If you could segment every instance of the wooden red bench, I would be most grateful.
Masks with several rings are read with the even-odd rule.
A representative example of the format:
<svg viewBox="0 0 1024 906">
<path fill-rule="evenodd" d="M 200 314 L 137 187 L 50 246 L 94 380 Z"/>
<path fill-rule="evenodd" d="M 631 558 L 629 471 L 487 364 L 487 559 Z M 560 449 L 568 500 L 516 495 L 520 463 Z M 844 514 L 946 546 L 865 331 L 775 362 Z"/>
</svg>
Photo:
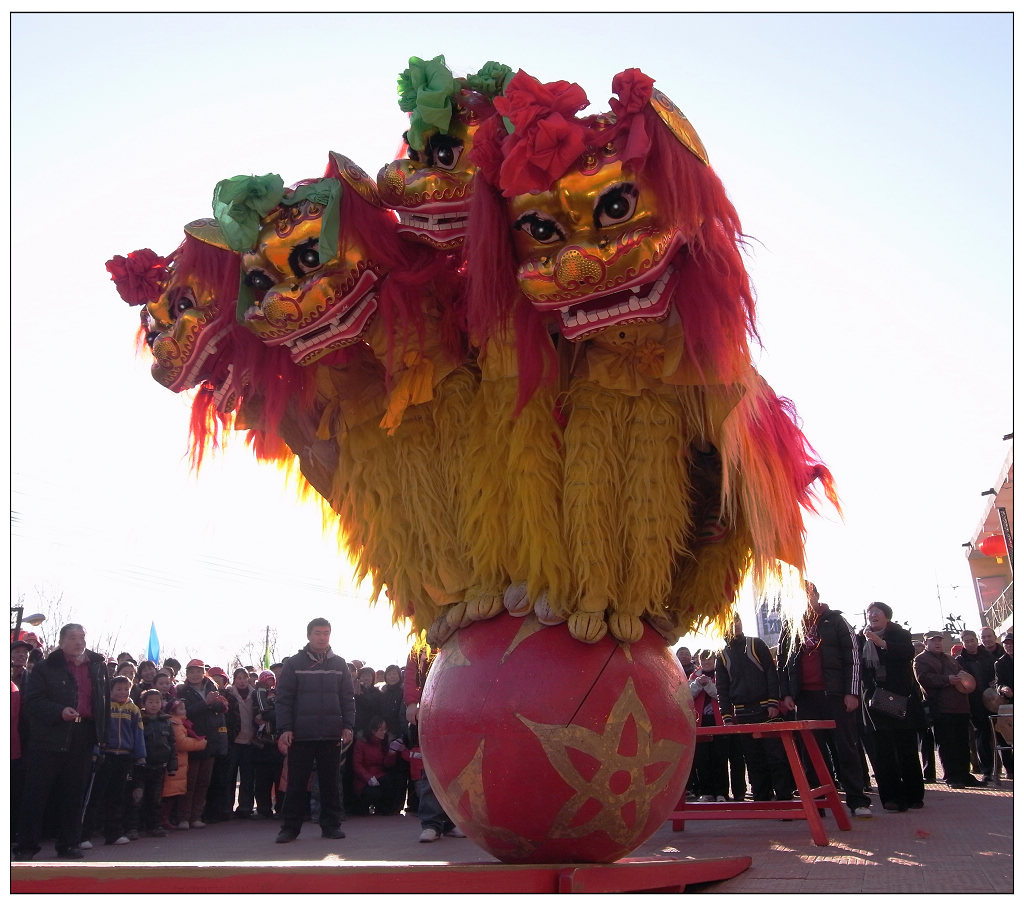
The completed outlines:
<svg viewBox="0 0 1024 906">
<path fill-rule="evenodd" d="M 686 802 L 685 794 L 670 817 L 674 831 L 682 831 L 687 820 L 772 819 L 797 819 L 809 821 L 814 843 L 821 846 L 828 845 L 828 836 L 818 809 L 831 811 L 840 830 L 850 830 L 850 818 L 837 792 L 820 750 L 814 731 L 834 728 L 834 721 L 779 721 L 766 723 L 705 727 L 697 727 L 697 743 L 718 737 L 750 733 L 756 738 L 779 738 L 786 752 L 796 786 L 798 798 L 790 801 Z M 818 778 L 823 778 L 818 786 L 811 788 L 796 743 L 798 735 L 802 741 Z"/>
</svg>

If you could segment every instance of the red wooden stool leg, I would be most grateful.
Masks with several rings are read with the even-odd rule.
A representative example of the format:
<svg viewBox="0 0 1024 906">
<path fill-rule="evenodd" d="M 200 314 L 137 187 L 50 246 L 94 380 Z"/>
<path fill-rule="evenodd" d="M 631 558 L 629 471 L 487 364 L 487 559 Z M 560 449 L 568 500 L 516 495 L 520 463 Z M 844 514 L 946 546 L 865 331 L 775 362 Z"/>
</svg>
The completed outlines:
<svg viewBox="0 0 1024 906">
<path fill-rule="evenodd" d="M 816 845 L 823 846 L 828 845 L 828 837 L 811 793 L 809 783 L 797 750 L 794 735 L 790 733 L 783 733 L 781 738 L 786 751 L 805 815 L 812 831 L 812 839 Z"/>
<path fill-rule="evenodd" d="M 839 797 L 830 773 L 825 764 L 817 739 L 812 730 L 801 730 L 800 734 L 819 780 L 820 784 L 827 787 L 826 799 L 840 829 L 845 830 L 851 829 L 851 824 L 849 816 Z"/>
</svg>

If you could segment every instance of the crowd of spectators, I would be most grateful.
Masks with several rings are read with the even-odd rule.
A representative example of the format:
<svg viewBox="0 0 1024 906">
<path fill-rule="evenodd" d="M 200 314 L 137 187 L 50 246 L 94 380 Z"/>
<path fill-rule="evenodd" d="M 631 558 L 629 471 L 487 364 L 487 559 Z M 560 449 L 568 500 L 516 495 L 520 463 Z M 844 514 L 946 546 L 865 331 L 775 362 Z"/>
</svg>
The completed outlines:
<svg viewBox="0 0 1024 906">
<path fill-rule="evenodd" d="M 929 633 L 923 642 L 913 642 L 909 631 L 892 620 L 893 610 L 882 601 L 868 604 L 864 628 L 856 630 L 841 613 L 822 602 L 815 584 L 807 582 L 807 608 L 800 621 L 784 627 L 776 654 L 760 639 L 744 637 L 741 619 L 735 617 L 722 649 L 693 653 L 685 646 L 675 652 L 692 691 L 698 727 L 792 720 L 833 721 L 835 729 L 815 733 L 832 779 L 854 818 L 872 818 L 872 791 L 885 811 L 900 812 L 924 807 L 925 784 L 941 781 L 954 790 L 988 785 L 999 765 L 1012 777 L 1012 748 L 1000 734 L 1001 722 L 992 718 L 1013 701 L 1013 634 L 1009 632 L 1000 643 L 992 629 L 962 631 L 959 643 L 945 652 L 945 633 Z M 740 734 L 714 737 L 698 745 L 687 787 L 687 798 L 708 802 L 794 799 L 795 784 L 779 739 Z M 806 757 L 803 764 L 812 786 L 820 782 Z"/>
<path fill-rule="evenodd" d="M 330 623 L 315 619 L 307 629 L 308 646 L 266 670 L 237 664 L 231 673 L 196 657 L 184 664 L 169 656 L 162 665 L 121 652 L 113 659 L 87 649 L 84 629 L 76 623 L 62 627 L 57 647 L 46 652 L 33 634 L 21 634 L 11 644 L 11 809 L 12 857 L 30 860 L 50 838 L 62 858 L 78 858 L 98 844 L 127 845 L 142 835 L 161 837 L 231 820 L 282 820 L 279 844 L 295 840 L 305 819 L 320 823 L 324 837 L 345 837 L 338 824 L 347 815 L 415 815 L 420 819 L 422 843 L 461 834 L 431 792 L 418 743 L 418 702 L 434 652 L 424 646 L 383 670 L 335 656 L 329 647 Z M 746 637 L 737 615 L 721 651 L 676 651 L 693 696 L 698 727 L 795 719 L 831 719 L 836 729 L 819 734 L 825 760 L 854 817 L 871 817 L 871 777 L 884 810 L 903 811 L 924 806 L 924 783 L 937 781 L 937 763 L 949 788 L 988 784 L 999 762 L 1012 777 L 1012 754 L 988 716 L 1013 700 L 1013 636 L 967 630 L 947 654 L 942 633 L 929 634 L 923 646 L 892 619 L 892 609 L 878 601 L 868 606 L 866 626 L 858 632 L 807 583 L 808 605 L 802 623 L 785 629 L 776 655 L 761 639 Z M 686 797 L 705 801 L 793 799 L 794 783 L 780 741 L 742 733 L 697 746 Z M 301 703 L 311 688 L 319 709 L 329 692 L 328 723 Z M 876 692 L 903 706 L 879 711 Z"/>
<path fill-rule="evenodd" d="M 331 629 L 325 620 L 311 631 L 310 645 L 266 670 L 239 664 L 231 672 L 196 657 L 184 664 L 169 656 L 161 666 L 123 652 L 110 658 L 86 649 L 84 629 L 76 623 L 63 627 L 57 648 L 45 652 L 36 637 L 23 634 L 11 644 L 11 815 L 12 857 L 22 860 L 34 858 L 43 840 L 54 839 L 58 857 L 74 859 L 98 845 L 127 845 L 143 836 L 162 837 L 232 820 L 285 820 L 290 760 L 311 756 L 304 744 L 301 710 L 293 694 L 278 702 L 278 694 L 297 673 L 296 660 Z M 330 767 L 338 782 L 337 806 L 331 806 L 330 775 L 316 771 L 295 789 L 291 815 L 278 837 L 278 843 L 294 839 L 303 820 L 320 821 L 324 837 L 345 837 L 338 824 L 347 815 L 418 815 L 421 801 L 431 800 L 433 808 L 422 824 L 421 841 L 462 835 L 436 803 L 423 772 L 416 727 L 419 696 L 432 655 L 426 648 L 409 655 L 406 666 L 391 663 L 384 670 L 333 656 L 326 666 L 345 670 L 344 693 L 352 699 L 351 718 L 344 717 L 344 702 L 336 708 L 341 723 L 324 731 L 339 756 Z M 313 752 L 309 763 L 325 761 L 324 747 Z M 325 650 L 312 650 L 314 660 L 325 661 Z"/>
</svg>

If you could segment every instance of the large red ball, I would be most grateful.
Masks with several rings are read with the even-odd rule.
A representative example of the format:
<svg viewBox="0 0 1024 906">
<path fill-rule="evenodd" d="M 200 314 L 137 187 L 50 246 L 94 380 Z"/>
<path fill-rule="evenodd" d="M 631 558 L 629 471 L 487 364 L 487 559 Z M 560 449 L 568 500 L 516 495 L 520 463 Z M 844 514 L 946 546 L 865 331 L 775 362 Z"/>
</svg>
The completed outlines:
<svg viewBox="0 0 1024 906">
<path fill-rule="evenodd" d="M 596 645 L 573 640 L 565 626 L 545 627 L 531 615 L 522 619 L 505 614 L 459 631 L 446 642 L 432 664 L 421 700 L 420 739 L 431 787 L 450 818 L 481 847 L 506 863 L 613 862 L 635 849 L 657 830 L 679 801 L 690 770 L 695 739 L 695 715 L 685 675 L 659 635 L 647 627 L 640 643 L 620 644 L 608 636 Z"/>
</svg>

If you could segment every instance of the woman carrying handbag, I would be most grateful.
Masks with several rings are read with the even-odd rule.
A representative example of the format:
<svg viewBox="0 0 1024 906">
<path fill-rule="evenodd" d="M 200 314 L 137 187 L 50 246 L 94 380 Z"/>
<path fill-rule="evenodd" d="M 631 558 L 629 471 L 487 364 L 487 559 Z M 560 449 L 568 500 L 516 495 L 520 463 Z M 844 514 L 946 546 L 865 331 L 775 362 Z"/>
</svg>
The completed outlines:
<svg viewBox="0 0 1024 906">
<path fill-rule="evenodd" d="M 874 740 L 872 761 L 880 799 L 885 810 L 900 812 L 923 807 L 925 789 L 918 749 L 918 730 L 924 719 L 919 690 L 913 671 L 914 649 L 909 631 L 892 621 L 892 609 L 884 603 L 874 601 L 866 610 L 867 626 L 863 632 L 862 667 L 866 728 Z"/>
</svg>

